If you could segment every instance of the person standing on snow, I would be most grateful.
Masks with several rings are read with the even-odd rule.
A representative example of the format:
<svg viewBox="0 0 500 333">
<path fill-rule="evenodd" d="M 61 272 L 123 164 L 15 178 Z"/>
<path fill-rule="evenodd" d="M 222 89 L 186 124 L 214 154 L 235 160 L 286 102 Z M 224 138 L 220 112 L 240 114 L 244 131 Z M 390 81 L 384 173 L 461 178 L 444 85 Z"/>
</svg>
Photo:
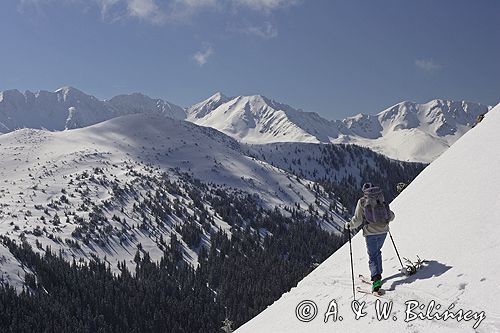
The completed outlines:
<svg viewBox="0 0 500 333">
<path fill-rule="evenodd" d="M 389 209 L 389 205 L 385 201 L 382 192 L 379 187 L 374 186 L 370 183 L 366 183 L 362 186 L 363 196 L 358 200 L 354 215 L 349 222 L 346 222 L 344 227 L 348 230 L 347 233 L 363 224 L 363 235 L 365 238 L 369 260 L 369 268 L 371 273 L 372 291 L 377 292 L 380 290 L 382 283 L 382 257 L 381 250 L 388 232 L 389 232 L 389 222 L 395 219 L 395 214 Z"/>
</svg>

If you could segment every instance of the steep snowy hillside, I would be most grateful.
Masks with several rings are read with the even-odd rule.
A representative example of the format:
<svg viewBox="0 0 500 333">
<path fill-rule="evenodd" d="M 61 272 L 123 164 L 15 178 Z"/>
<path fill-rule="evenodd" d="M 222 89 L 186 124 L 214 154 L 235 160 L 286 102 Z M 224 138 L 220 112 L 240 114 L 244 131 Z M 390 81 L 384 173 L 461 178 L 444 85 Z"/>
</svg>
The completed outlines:
<svg viewBox="0 0 500 333">
<path fill-rule="evenodd" d="M 243 142 L 254 144 L 261 144 L 281 142 L 336 143 L 356 144 L 367 147 L 395 159 L 429 163 L 442 153 L 471 127 L 479 115 L 487 112 L 491 108 L 477 103 L 436 100 L 423 104 L 402 102 L 376 115 L 359 115 L 339 121 L 330 121 L 322 118 L 316 113 L 301 111 L 259 95 L 229 98 L 219 93 L 208 99 L 187 109 L 188 119 L 197 124 L 215 128 Z"/>
<path fill-rule="evenodd" d="M 25 267 L 16 259 L 6 246 L 0 243 L 0 282 L 0 286 L 10 285 L 16 288 L 21 289 L 24 283 L 25 279 L 25 273 L 30 272 L 30 270 Z"/>
<path fill-rule="evenodd" d="M 35 93 L 28 91 L 22 93 L 17 90 L 12 90 L 0 92 L 0 133 L 6 133 L 19 128 L 32 128 L 54 130 L 60 130 L 84 127 L 104 121 L 122 115 L 145 112 L 150 113 L 158 113 L 178 119 L 185 119 L 185 113 L 183 109 L 177 106 L 159 99 L 152 99 L 141 94 L 121 95 L 115 97 L 108 101 L 101 101 L 94 97 L 86 94 L 77 89 L 70 87 L 63 87 L 54 92 L 42 91 Z"/>
<path fill-rule="evenodd" d="M 333 199 L 328 198 L 313 182 L 301 179 L 245 154 L 237 141 L 215 130 L 155 114 L 139 114 L 120 117 L 85 128 L 58 132 L 28 129 L 19 130 L 0 136 L 0 157 L 3 162 L 0 175 L 4 181 L 0 197 L 0 234 L 15 240 L 25 240 L 35 248 L 44 249 L 49 246 L 54 250 L 62 250 L 66 257 L 87 258 L 93 255 L 107 259 L 115 270 L 119 260 L 134 265 L 132 260 L 138 244 L 156 260 L 162 255 L 162 247 L 171 233 L 183 233 L 183 225 L 190 221 L 189 225 L 202 235 L 203 242 L 210 244 L 209 231 L 221 229 L 229 233 L 232 225 L 245 223 L 245 217 L 237 210 L 233 212 L 222 206 L 221 201 L 238 198 L 257 203 L 264 208 L 272 210 L 277 207 L 287 216 L 292 207 L 314 217 L 326 230 L 337 231 L 342 220 L 336 212 L 344 209 Z M 185 243 L 185 260 L 197 265 L 197 249 Z"/>
<path fill-rule="evenodd" d="M 382 250 L 384 259 L 384 287 L 387 291 L 380 299 L 381 303 L 392 301 L 393 309 L 389 319 L 379 321 L 376 316 L 375 302 L 379 299 L 371 295 L 357 293 L 356 299 L 365 305 L 366 316 L 355 321 L 351 305 L 353 299 L 348 243 L 335 253 L 279 300 L 239 329 L 237 333 L 254 332 L 329 332 L 333 330 L 347 332 L 388 332 L 500 332 L 500 292 L 498 281 L 500 270 L 498 263 L 500 222 L 500 174 L 497 169 L 500 162 L 500 152 L 496 144 L 500 139 L 497 125 L 500 121 L 500 104 L 488 113 L 483 121 L 465 135 L 421 173 L 411 184 L 391 205 L 397 217 L 391 224 L 391 230 L 400 254 L 404 257 L 415 259 L 417 255 L 427 260 L 426 266 L 409 278 L 398 272 L 400 265 L 389 237 Z M 353 239 L 352 248 L 355 274 L 369 275 L 365 243 L 362 234 L 358 233 Z M 338 313 L 343 318 L 334 323 L 330 316 L 324 321 L 328 306 L 332 300 L 336 301 Z M 454 314 L 459 314 L 461 308 L 465 319 L 436 320 L 436 315 L 443 315 L 446 310 Z M 307 309 L 307 304 L 297 305 L 306 300 L 314 302 L 318 310 L 316 318 L 313 305 Z M 309 322 L 298 321 L 296 313 L 298 307 L 301 319 L 315 318 Z M 415 319 L 418 312 L 425 316 L 428 310 L 427 319 Z M 356 285 L 366 288 L 357 278 Z M 414 308 L 415 300 L 420 305 L 420 309 Z"/>
</svg>

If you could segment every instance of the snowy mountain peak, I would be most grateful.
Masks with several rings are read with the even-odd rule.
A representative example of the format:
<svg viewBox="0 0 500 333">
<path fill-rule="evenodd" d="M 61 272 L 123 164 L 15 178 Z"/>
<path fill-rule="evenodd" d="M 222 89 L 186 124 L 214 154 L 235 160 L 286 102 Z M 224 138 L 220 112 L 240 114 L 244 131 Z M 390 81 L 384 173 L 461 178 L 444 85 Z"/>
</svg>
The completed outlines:
<svg viewBox="0 0 500 333">
<path fill-rule="evenodd" d="M 63 101 L 70 101 L 89 100 L 93 100 L 98 101 L 96 100 L 98 99 L 93 96 L 89 95 L 78 89 L 70 86 L 65 86 L 56 90 L 55 93 L 62 98 Z M 43 94 L 43 91 L 39 91 L 37 95 Z"/>
<path fill-rule="evenodd" d="M 255 144 L 277 142 L 315 142 L 328 141 L 331 136 L 337 135 L 337 129 L 331 126 L 330 122 L 322 118 L 318 114 L 305 112 L 295 109 L 290 106 L 257 94 L 258 95 L 240 96 L 215 101 L 211 98 L 195 105 L 188 109 L 188 120 L 200 125 L 213 127 L 241 141 Z"/>
<path fill-rule="evenodd" d="M 55 90 L 56 93 L 69 94 L 75 93 L 80 94 L 82 94 L 87 95 L 80 90 L 71 86 L 63 86 Z"/>
<path fill-rule="evenodd" d="M 187 108 L 186 112 L 188 120 L 193 120 L 197 119 L 202 118 L 217 108 L 221 105 L 229 101 L 231 99 L 219 92 L 218 92 L 213 95 L 207 99 L 188 108 Z"/>
<path fill-rule="evenodd" d="M 217 92 L 208 99 L 210 100 L 217 101 L 224 100 L 228 100 L 228 97 L 220 92 Z"/>
</svg>

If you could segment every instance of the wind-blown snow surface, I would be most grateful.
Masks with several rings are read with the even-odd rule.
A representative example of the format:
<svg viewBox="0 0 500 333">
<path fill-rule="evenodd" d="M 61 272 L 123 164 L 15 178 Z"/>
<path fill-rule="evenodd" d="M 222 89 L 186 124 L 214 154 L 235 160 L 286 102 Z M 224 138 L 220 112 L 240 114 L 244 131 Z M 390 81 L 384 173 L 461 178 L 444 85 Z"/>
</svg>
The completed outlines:
<svg viewBox="0 0 500 333">
<path fill-rule="evenodd" d="M 238 329 L 237 333 L 322 332 L 389 332 L 472 332 L 475 320 L 458 322 L 454 320 L 417 320 L 405 322 L 406 301 L 415 300 L 427 306 L 432 300 L 441 305 L 441 313 L 454 303 L 453 311 L 460 309 L 476 312 L 484 311 L 486 317 L 477 330 L 481 332 L 500 332 L 500 291 L 499 284 L 500 268 L 499 264 L 500 242 L 500 174 L 497 169 L 500 164 L 500 151 L 497 145 L 500 140 L 498 125 L 500 121 L 500 104 L 487 114 L 485 118 L 477 127 L 466 134 L 419 175 L 390 206 L 397 216 L 391 224 L 391 230 L 400 255 L 414 259 L 416 255 L 428 260 L 428 265 L 412 277 L 405 277 L 398 273 L 399 263 L 388 236 L 382 250 L 384 261 L 384 287 L 387 291 L 381 301 L 393 301 L 393 313 L 388 321 L 378 321 L 375 317 L 374 296 L 358 294 L 356 299 L 366 302 L 367 317 L 355 320 L 351 309 L 352 293 L 349 248 L 347 243 L 306 277 L 293 289 L 253 319 Z M 369 275 L 365 242 L 359 232 L 353 239 L 352 245 L 355 275 L 362 274 Z M 310 322 L 300 322 L 295 315 L 296 306 L 303 300 L 312 300 L 317 304 L 319 311 L 318 316 Z M 324 314 L 333 298 L 337 302 L 342 321 L 324 323 Z M 367 287 L 356 279 L 357 286 Z"/>
<path fill-rule="evenodd" d="M 331 121 L 320 117 L 317 113 L 298 110 L 260 95 L 229 98 L 218 93 L 208 99 L 187 109 L 187 120 L 200 125 L 216 128 L 242 142 L 253 144 L 261 144 L 283 142 L 328 143 L 348 143 L 361 145 L 395 159 L 429 163 L 442 153 L 472 126 L 479 115 L 487 112 L 491 107 L 475 103 L 435 100 L 424 104 L 402 102 L 375 115 L 360 114 L 343 120 Z"/>
</svg>

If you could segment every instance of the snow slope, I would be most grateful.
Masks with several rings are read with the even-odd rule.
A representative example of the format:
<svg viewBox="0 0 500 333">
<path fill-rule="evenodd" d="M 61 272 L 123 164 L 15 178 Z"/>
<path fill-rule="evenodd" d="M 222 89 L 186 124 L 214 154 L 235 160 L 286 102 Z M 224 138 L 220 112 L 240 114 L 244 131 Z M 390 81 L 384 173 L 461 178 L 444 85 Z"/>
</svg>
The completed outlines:
<svg viewBox="0 0 500 333">
<path fill-rule="evenodd" d="M 213 129 L 166 117 L 160 114 L 136 114 L 115 118 L 86 128 L 54 132 L 30 129 L 17 130 L 0 136 L 0 176 L 3 180 L 0 196 L 0 233 L 14 240 L 26 240 L 35 249 L 42 250 L 49 246 L 55 251 L 62 250 L 66 258 L 87 259 L 94 255 L 108 260 L 114 270 L 119 260 L 135 266 L 132 260 L 138 244 L 156 260 L 163 255 L 161 240 L 168 240 L 175 227 L 198 214 L 188 191 L 193 186 L 201 186 L 185 174 L 207 184 L 208 189 L 221 189 L 227 193 L 238 191 L 257 195 L 263 207 L 272 209 L 290 207 L 299 204 L 304 210 L 313 203 L 321 217 L 328 210 L 328 220 L 323 219 L 322 225 L 326 230 L 337 231 L 343 221 L 337 213 L 329 211 L 332 205 L 340 211 L 343 207 L 335 201 L 315 192 L 311 181 L 300 179 L 263 161 L 245 155 L 237 141 Z M 164 189 L 158 186 L 165 177 L 178 184 L 180 189 L 167 191 L 168 206 L 172 212 L 175 201 L 185 210 L 181 218 L 173 213 L 158 224 L 147 209 L 133 207 L 144 207 L 144 201 Z M 17 263 L 6 249 L 0 246 L 0 270 L 15 278 L 18 270 Z M 215 220 L 214 231 L 220 228 L 229 232 L 231 221 L 225 221 L 215 213 L 209 202 L 203 202 Z M 186 260 L 197 265 L 197 253 L 184 244 Z M 209 241 L 209 233 L 205 233 L 205 242 Z M 152 222 L 142 223 L 149 218 Z"/>
<path fill-rule="evenodd" d="M 218 93 L 208 99 L 187 109 L 187 119 L 197 124 L 215 128 L 243 142 L 253 144 L 260 144 L 284 142 L 331 143 L 349 143 L 364 146 L 395 159 L 429 163 L 442 153 L 472 126 L 479 115 L 487 112 L 491 107 L 475 103 L 434 100 L 424 104 L 402 102 L 375 115 L 360 114 L 343 120 L 331 121 L 320 117 L 317 113 L 298 110 L 260 95 L 234 97 L 230 98 Z"/>
<path fill-rule="evenodd" d="M 388 321 L 378 321 L 375 317 L 374 296 L 358 294 L 357 299 L 366 303 L 367 316 L 356 321 L 351 310 L 352 292 L 348 243 L 337 251 L 289 292 L 253 319 L 238 329 L 238 333 L 253 332 L 265 333 L 294 332 L 360 332 L 368 330 L 372 332 L 473 332 L 476 321 L 438 320 L 416 320 L 405 322 L 406 301 L 415 300 L 426 306 L 433 300 L 442 307 L 436 311 L 442 313 L 452 305 L 451 311 L 455 312 L 459 309 L 470 310 L 477 314 L 484 310 L 485 317 L 476 332 L 500 332 L 500 290 L 499 286 L 500 220 L 500 174 L 497 169 L 500 164 L 500 151 L 497 146 L 500 136 L 497 125 L 500 121 L 500 104 L 487 114 L 484 120 L 459 140 L 420 174 L 391 205 L 397 217 L 390 227 L 401 256 L 415 259 L 416 255 L 428 260 L 427 266 L 411 277 L 406 277 L 398 273 L 399 264 L 389 237 L 382 248 L 384 260 L 384 287 L 387 291 L 381 301 L 393 301 L 393 311 Z M 355 274 L 369 275 L 364 237 L 359 232 L 353 239 L 352 248 Z M 301 322 L 296 318 L 295 309 L 302 300 L 310 300 L 316 303 L 319 310 L 317 317 L 309 322 Z M 329 304 L 334 298 L 337 302 L 342 321 L 323 323 L 324 315 Z M 365 287 L 356 279 L 356 285 Z"/>
</svg>

